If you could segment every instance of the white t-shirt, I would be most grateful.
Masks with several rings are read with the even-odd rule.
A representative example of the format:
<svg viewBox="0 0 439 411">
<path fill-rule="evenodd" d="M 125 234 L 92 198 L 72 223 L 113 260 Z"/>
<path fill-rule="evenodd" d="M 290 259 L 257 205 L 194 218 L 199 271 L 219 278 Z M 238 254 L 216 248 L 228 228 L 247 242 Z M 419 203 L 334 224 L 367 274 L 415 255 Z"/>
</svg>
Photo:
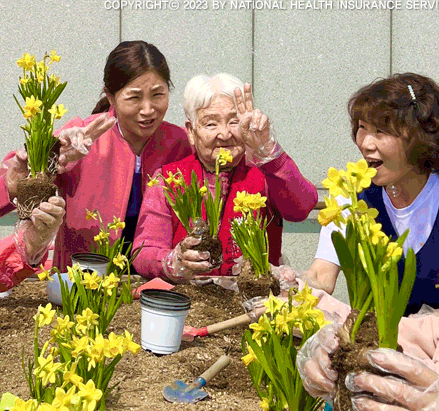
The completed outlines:
<svg viewBox="0 0 439 411">
<path fill-rule="evenodd" d="M 408 207 L 401 209 L 396 209 L 392 204 L 386 192 L 383 187 L 383 200 L 388 214 L 392 224 L 399 237 L 408 227 L 410 231 L 403 247 L 405 255 L 409 248 L 413 248 L 414 252 L 417 253 L 425 243 L 430 235 L 438 213 L 439 207 L 439 175 L 435 173 L 431 173 L 425 186 L 413 202 Z M 319 242 L 315 258 L 326 260 L 340 266 L 336 252 L 331 239 L 331 235 L 334 230 L 338 230 L 345 235 L 345 226 L 341 229 L 337 227 L 333 222 L 322 228 L 320 233 Z M 350 202 L 349 199 L 340 196 L 336 198 L 340 206 Z M 350 211 L 346 210 L 342 212 L 346 218 Z"/>
</svg>

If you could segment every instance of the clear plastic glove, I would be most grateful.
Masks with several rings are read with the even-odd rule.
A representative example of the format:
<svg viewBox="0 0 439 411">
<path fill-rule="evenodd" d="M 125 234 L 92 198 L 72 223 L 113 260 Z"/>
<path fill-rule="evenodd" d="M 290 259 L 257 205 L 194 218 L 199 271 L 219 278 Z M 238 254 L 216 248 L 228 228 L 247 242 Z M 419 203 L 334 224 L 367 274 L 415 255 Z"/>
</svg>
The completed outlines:
<svg viewBox="0 0 439 411">
<path fill-rule="evenodd" d="M 271 272 L 274 278 L 278 280 L 280 285 L 281 296 L 288 297 L 288 293 L 291 288 L 298 288 L 298 283 L 296 279 L 298 276 L 298 272 L 291 267 L 287 265 L 275 266 L 271 265 Z"/>
<path fill-rule="evenodd" d="M 212 271 L 209 261 L 210 255 L 209 251 L 203 251 L 193 250 L 192 247 L 198 245 L 201 241 L 201 239 L 196 237 L 188 236 L 178 243 L 176 247 L 172 250 L 162 262 L 165 274 L 172 281 L 176 283 L 184 283 L 190 281 L 195 275 L 205 273 Z"/>
<path fill-rule="evenodd" d="M 258 109 L 254 109 L 251 88 L 251 84 L 247 83 L 244 86 L 244 97 L 240 88 L 236 88 L 234 91 L 235 100 L 240 118 L 239 126 L 242 138 L 245 144 L 246 152 L 245 151 L 247 165 L 259 167 L 279 157 L 284 151 L 276 141 L 273 128 L 270 124 L 269 118 Z"/>
<path fill-rule="evenodd" d="M 48 201 L 41 203 L 39 207 L 34 209 L 29 220 L 19 220 L 15 226 L 14 231 L 14 237 L 17 249 L 24 262 L 32 266 L 37 266 L 40 262 L 48 250 L 52 242 L 55 238 L 59 228 L 63 221 L 63 217 L 65 213 L 65 202 L 63 198 L 59 197 L 50 197 Z"/>
<path fill-rule="evenodd" d="M 329 356 L 338 348 L 339 340 L 336 335 L 338 330 L 341 328 L 342 324 L 331 324 L 325 326 L 305 342 L 305 343 L 299 351 L 296 358 L 296 362 L 304 387 L 309 394 L 314 397 L 321 397 L 330 402 L 334 396 L 336 387 L 335 383 L 338 377 L 338 373 L 331 368 L 331 362 Z"/>
<path fill-rule="evenodd" d="M 6 185 L 8 189 L 10 201 L 13 201 L 17 194 L 17 185 L 18 181 L 22 179 L 27 177 L 29 173 L 27 161 L 27 154 L 25 149 L 21 149 L 16 152 L 14 157 L 4 162 L 1 167 L 7 169 L 6 173 L 5 178 Z"/>
<path fill-rule="evenodd" d="M 346 387 L 354 393 L 363 392 L 356 397 L 352 398 L 353 411 L 439 411 L 439 375 L 420 361 L 394 350 L 382 348 L 370 351 L 366 354 L 370 364 L 382 372 L 392 374 L 392 376 L 379 376 L 367 372 L 351 373 L 346 378 Z M 364 395 L 365 391 L 371 395 Z"/>
<path fill-rule="evenodd" d="M 113 127 L 116 122 L 116 118 L 108 115 L 108 113 L 103 113 L 85 127 L 74 127 L 67 129 L 61 131 L 58 137 L 61 144 L 60 155 L 58 161 L 58 173 L 62 173 L 65 172 L 67 163 L 77 161 L 87 155 L 94 141 L 98 139 L 101 135 L 112 127 Z"/>
</svg>

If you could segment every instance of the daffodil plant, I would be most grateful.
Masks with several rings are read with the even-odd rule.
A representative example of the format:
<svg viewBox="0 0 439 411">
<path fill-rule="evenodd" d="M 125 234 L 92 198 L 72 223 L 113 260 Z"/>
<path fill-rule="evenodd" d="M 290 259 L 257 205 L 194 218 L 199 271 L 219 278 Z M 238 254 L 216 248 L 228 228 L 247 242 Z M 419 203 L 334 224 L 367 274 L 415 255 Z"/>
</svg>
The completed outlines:
<svg viewBox="0 0 439 411">
<path fill-rule="evenodd" d="M 94 238 L 96 245 L 94 251 L 111 259 L 107 269 L 107 275 L 100 277 L 96 271 L 84 273 L 78 264 L 67 268 L 68 276 L 73 285 L 70 289 L 57 268 L 53 268 L 48 271 L 41 266 L 42 272 L 38 274 L 40 280 L 52 280 L 51 275 L 53 271 L 57 273 L 60 283 L 63 306 L 63 313 L 71 318 L 77 313 L 90 308 L 98 317 L 97 329 L 100 333 L 104 334 L 108 326 L 122 303 L 132 304 L 133 296 L 131 292 L 131 284 L 130 265 L 140 251 L 141 247 L 129 258 L 131 245 L 123 253 L 123 237 L 112 242 L 110 238 L 110 231 L 113 230 L 117 236 L 119 229 L 125 228 L 125 223 L 114 217 L 112 222 L 105 226 L 98 210 L 87 211 L 86 220 L 100 220 L 100 231 Z M 127 273 L 127 281 L 122 281 L 122 276 Z"/>
<path fill-rule="evenodd" d="M 192 231 L 192 225 L 194 221 L 203 217 L 202 211 L 204 206 L 207 221 L 209 225 L 210 235 L 215 239 L 218 234 L 223 203 L 221 196 L 221 186 L 219 180 L 219 175 L 220 167 L 225 165 L 233 160 L 229 150 L 225 150 L 221 147 L 215 162 L 215 192 L 213 197 L 206 180 L 202 186 L 197 177 L 195 171 L 192 171 L 190 184 L 186 184 L 183 176 L 180 171 L 174 174 L 170 172 L 165 176 L 158 174 L 155 178 L 151 178 L 147 185 L 150 187 L 160 184 L 159 179 L 163 181 L 163 192 L 169 204 L 188 233 Z"/>
<path fill-rule="evenodd" d="M 381 230 L 382 225 L 375 220 L 379 212 L 373 208 L 369 208 L 364 200 L 358 200 L 357 194 L 370 185 L 377 170 L 367 167 L 367 162 L 363 159 L 356 163 L 347 163 L 347 170 L 338 170 L 331 167 L 328 171 L 328 176 L 322 183 L 329 191 L 330 197 L 325 197 L 326 208 L 319 212 L 318 221 L 325 226 L 332 222 L 339 227 L 346 226 L 346 234 L 344 235 L 338 231 L 333 231 L 332 238 L 340 263 L 341 268 L 345 274 L 351 307 L 360 311 L 351 333 L 351 341 L 354 342 L 357 331 L 367 311 L 375 310 L 377 321 L 380 347 L 397 349 L 397 340 L 398 324 L 406 309 L 416 275 L 416 258 L 412 249 L 408 250 L 405 260 L 405 268 L 403 280 L 399 286 L 398 263 L 403 253 L 403 244 L 408 234 L 408 230 L 394 242 Z M 337 195 L 350 200 L 346 205 L 338 205 Z M 348 217 L 343 214 L 343 210 L 349 210 Z"/>
<path fill-rule="evenodd" d="M 263 219 L 260 215 L 260 209 L 266 206 L 265 202 L 267 198 L 259 193 L 255 194 L 250 194 L 245 191 L 238 192 L 234 200 L 234 212 L 242 212 L 242 217 L 235 218 L 231 222 L 231 233 L 234 240 L 240 249 L 244 258 L 250 259 L 256 277 L 270 273 L 269 254 L 269 247 L 266 229 L 267 223 L 267 218 Z"/>
<path fill-rule="evenodd" d="M 59 77 L 54 74 L 48 75 L 52 63 L 60 61 L 61 57 L 52 50 L 50 54 L 45 54 L 42 61 L 36 62 L 35 56 L 25 53 L 16 63 L 24 71 L 19 81 L 19 93 L 24 103 L 24 107 L 14 94 L 14 98 L 28 123 L 21 128 L 24 130 L 30 175 L 34 178 L 39 172 L 55 171 L 55 164 L 50 163 L 54 160 L 50 156 L 51 151 L 57 140 L 53 135 L 53 128 L 55 119 L 60 119 L 67 111 L 63 104 L 55 105 L 57 100 L 66 86 L 68 82 L 60 83 Z"/>
<path fill-rule="evenodd" d="M 324 401 L 320 398 L 313 398 L 304 389 L 296 364 L 297 353 L 307 339 L 328 323 L 325 319 L 322 311 L 315 308 L 318 302 L 318 298 L 313 296 L 310 288 L 306 286 L 301 292 L 291 289 L 288 303 L 284 302 L 272 295 L 265 302 L 266 311 L 259 319 L 258 323 L 251 324 L 243 337 L 243 354 L 242 360 L 248 369 L 253 383 L 261 400 L 260 405 L 263 410 L 284 411 L 317 411 Z"/>
<path fill-rule="evenodd" d="M 127 351 L 137 354 L 141 347 L 132 341 L 132 337 L 128 331 L 121 335 L 109 334 L 107 338 L 98 331 L 99 315 L 88 308 L 73 316 L 58 316 L 50 303 L 44 307 L 40 306 L 35 317 L 34 362 L 29 360 L 26 366 L 23 356 L 23 364 L 31 398 L 27 401 L 17 398 L 11 411 L 49 411 L 62 410 L 81 411 L 105 410 L 105 400 L 108 394 L 114 386 L 109 386 L 116 365 Z M 41 328 L 52 324 L 50 339 L 40 347 L 39 336 Z"/>
</svg>

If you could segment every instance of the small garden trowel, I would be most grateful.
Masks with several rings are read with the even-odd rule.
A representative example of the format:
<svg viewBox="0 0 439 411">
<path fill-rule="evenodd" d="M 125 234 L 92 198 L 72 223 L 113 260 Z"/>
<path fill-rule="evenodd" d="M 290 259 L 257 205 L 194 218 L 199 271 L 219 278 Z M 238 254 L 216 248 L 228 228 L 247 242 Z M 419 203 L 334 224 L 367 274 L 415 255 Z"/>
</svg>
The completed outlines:
<svg viewBox="0 0 439 411">
<path fill-rule="evenodd" d="M 208 393 L 201 390 L 206 384 L 222 370 L 229 365 L 231 360 L 227 355 L 223 355 L 207 370 L 190 384 L 188 385 L 181 381 L 177 380 L 164 388 L 163 393 L 164 398 L 169 402 L 186 403 L 195 403 L 207 397 Z"/>
</svg>

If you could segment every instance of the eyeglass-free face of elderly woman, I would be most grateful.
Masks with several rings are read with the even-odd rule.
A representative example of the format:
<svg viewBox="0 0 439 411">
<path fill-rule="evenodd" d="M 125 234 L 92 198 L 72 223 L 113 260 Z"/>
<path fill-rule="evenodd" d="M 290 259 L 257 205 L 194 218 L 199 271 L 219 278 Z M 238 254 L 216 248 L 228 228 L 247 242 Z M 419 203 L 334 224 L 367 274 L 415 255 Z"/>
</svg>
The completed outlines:
<svg viewBox="0 0 439 411">
<path fill-rule="evenodd" d="M 185 89 L 184 104 L 189 141 L 196 148 L 196 153 L 178 162 L 164 166 L 157 171 L 165 175 L 169 172 L 181 171 L 186 182 L 190 181 L 191 171 L 195 172 L 200 181 L 207 180 L 210 191 L 214 194 L 215 177 L 214 170 L 216 156 L 221 147 L 230 150 L 234 161 L 220 170 L 221 194 L 224 200 L 224 206 L 218 238 L 223 246 L 223 265 L 210 273 L 209 252 L 202 252 L 192 249 L 200 240 L 188 235 L 167 203 L 160 186 L 149 187 L 144 195 L 133 247 L 133 251 L 145 244 L 133 264 L 137 272 L 148 277 L 164 277 L 176 282 L 184 282 L 197 274 L 232 275 L 233 261 L 242 254 L 230 236 L 230 220 L 238 216 L 233 210 L 233 201 L 238 191 L 267 196 L 267 207 L 261 210 L 270 222 L 268 232 L 270 247 L 270 262 L 278 265 L 281 252 L 282 220 L 299 221 L 304 220 L 317 201 L 316 188 L 303 177 L 294 162 L 277 144 L 270 130 L 268 117 L 254 109 L 250 86 L 227 74 L 220 74 L 212 77 L 201 75 L 190 80 Z"/>
</svg>

